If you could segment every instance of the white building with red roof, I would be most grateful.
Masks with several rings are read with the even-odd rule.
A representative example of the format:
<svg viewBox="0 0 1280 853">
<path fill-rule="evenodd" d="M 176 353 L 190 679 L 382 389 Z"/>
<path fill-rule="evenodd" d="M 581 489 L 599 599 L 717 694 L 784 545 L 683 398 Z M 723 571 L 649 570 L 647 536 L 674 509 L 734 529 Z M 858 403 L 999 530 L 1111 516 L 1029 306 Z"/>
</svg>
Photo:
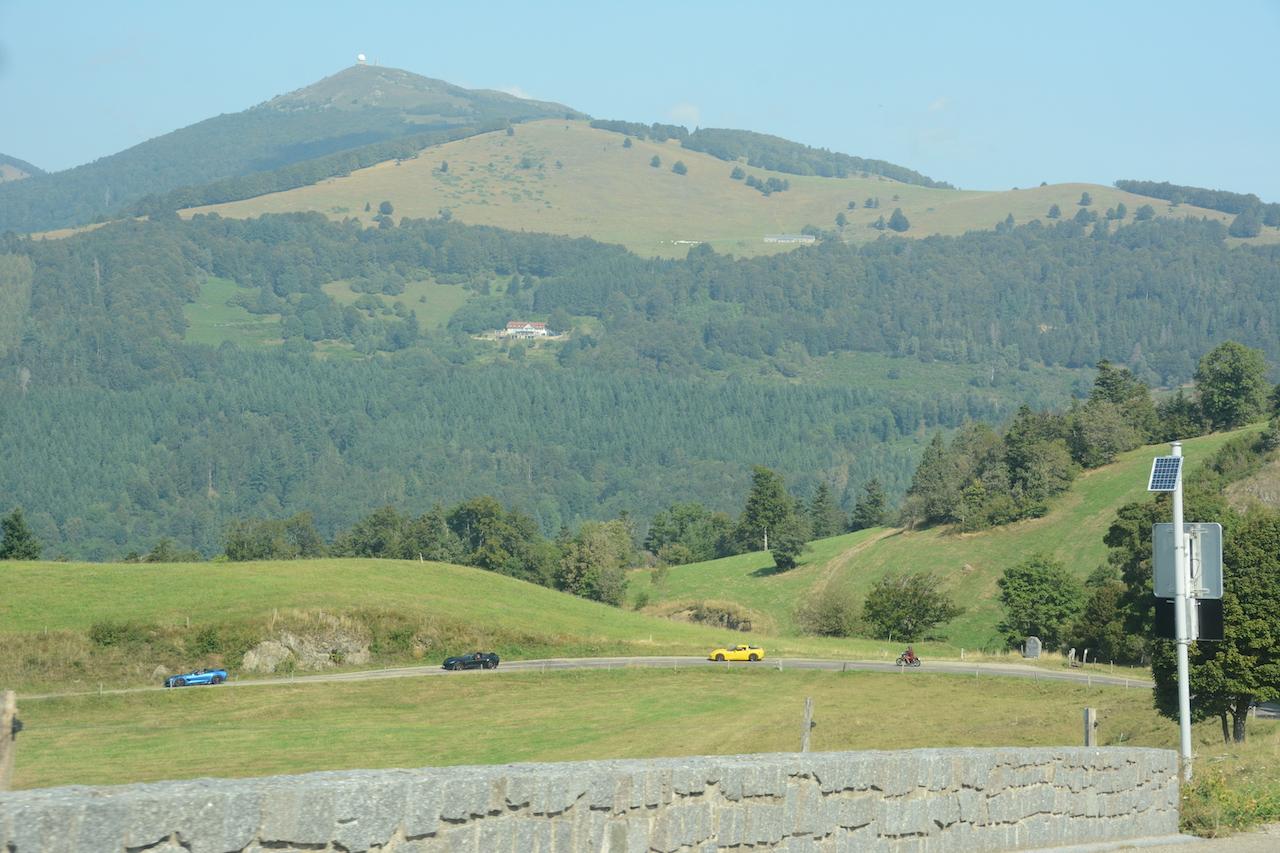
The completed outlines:
<svg viewBox="0 0 1280 853">
<path fill-rule="evenodd" d="M 538 337 L 544 337 L 549 335 L 546 323 L 542 322 L 518 321 L 509 321 L 503 333 L 505 337 L 527 339 Z"/>
</svg>

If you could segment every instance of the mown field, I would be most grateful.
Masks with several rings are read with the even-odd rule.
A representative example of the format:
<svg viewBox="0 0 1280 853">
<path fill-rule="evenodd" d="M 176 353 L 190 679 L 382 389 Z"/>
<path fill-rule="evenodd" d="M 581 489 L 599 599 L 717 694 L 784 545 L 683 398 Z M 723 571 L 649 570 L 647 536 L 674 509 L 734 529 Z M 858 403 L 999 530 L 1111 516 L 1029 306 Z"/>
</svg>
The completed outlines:
<svg viewBox="0 0 1280 853">
<path fill-rule="evenodd" d="M 953 598 L 967 610 L 941 629 L 951 647 L 992 649 L 999 644 L 994 628 L 1001 616 L 996 583 L 1004 570 L 1039 551 L 1063 561 L 1069 570 L 1082 580 L 1106 559 L 1103 537 L 1120 505 L 1147 497 L 1146 486 L 1152 458 L 1169 452 L 1166 446 L 1141 448 L 1122 455 L 1116 463 L 1082 474 L 1067 492 L 1053 500 L 1046 516 L 976 533 L 958 533 L 945 527 L 920 530 L 876 529 L 814 542 L 796 569 L 784 573 L 774 572 L 771 558 L 763 552 L 671 568 L 663 582 L 653 585 L 646 570 L 631 573 L 633 592 L 646 588 L 655 611 L 670 607 L 672 602 L 725 601 L 736 603 L 781 634 L 795 634 L 794 606 L 808 595 L 829 591 L 848 594 L 860 602 L 878 579 L 890 572 L 933 571 Z M 1185 441 L 1184 452 L 1192 469 L 1236 433 L 1224 433 Z"/>
<path fill-rule="evenodd" d="M 20 709 L 25 723 L 16 770 L 17 787 L 112 783 L 207 776 L 252 776 L 331 769 L 422 766 L 787 751 L 798 750 L 804 697 L 814 698 L 816 727 L 810 744 L 815 751 L 957 746 L 1072 745 L 1079 743 L 1081 709 L 1087 705 L 1100 711 L 1100 743 L 1169 747 L 1176 745 L 1177 726 L 1153 714 L 1147 689 L 1104 688 L 1003 678 L 941 675 L 922 670 L 891 674 L 784 671 L 743 667 L 729 669 L 631 670 L 529 673 L 461 673 L 444 676 L 336 684 L 224 687 L 23 701 Z M 1210 724 L 1197 731 L 1202 743 L 1211 745 L 1218 732 Z M 1256 734 L 1275 726 L 1254 724 Z"/>
<path fill-rule="evenodd" d="M 1150 203 L 1160 216 L 1194 216 L 1229 221 L 1228 214 L 1184 205 L 1173 209 L 1167 203 L 1104 186 L 1076 183 L 998 191 L 941 190 L 903 184 L 876 176 L 841 179 L 791 175 L 745 166 L 747 174 L 788 180 L 791 189 L 768 196 L 729 177 L 734 164 L 669 143 L 636 140 L 626 149 L 622 135 L 589 127 L 585 122 L 549 120 L 519 125 L 512 137 L 498 131 L 423 150 L 415 160 L 390 161 L 314 185 L 242 201 L 190 209 L 182 215 L 209 212 L 235 217 L 299 210 L 318 211 L 338 219 L 352 217 L 372 223 L 382 201 L 392 202 L 393 218 L 449 215 L 465 223 L 593 238 L 623 245 L 644 256 L 683 257 L 693 242 L 707 242 L 720 252 L 748 256 L 789 250 L 793 245 L 763 242 L 766 234 L 799 232 L 806 224 L 835 231 L 838 213 L 848 219 L 840 235 L 854 243 L 874 239 L 883 233 L 869 226 L 900 206 L 912 224 L 906 236 L 957 235 L 973 229 L 990 229 L 1011 214 L 1017 224 L 1045 218 L 1050 205 L 1059 204 L 1064 219 L 1075 216 L 1083 191 L 1091 194 L 1098 215 L 1124 202 L 1131 220 L 1138 207 Z M 677 160 L 687 165 L 687 175 L 676 175 L 671 168 Z M 1261 240 L 1280 239 L 1280 229 L 1267 229 Z M 879 199 L 879 208 L 865 207 L 867 199 Z M 649 165 L 656 155 L 662 165 Z"/>
</svg>

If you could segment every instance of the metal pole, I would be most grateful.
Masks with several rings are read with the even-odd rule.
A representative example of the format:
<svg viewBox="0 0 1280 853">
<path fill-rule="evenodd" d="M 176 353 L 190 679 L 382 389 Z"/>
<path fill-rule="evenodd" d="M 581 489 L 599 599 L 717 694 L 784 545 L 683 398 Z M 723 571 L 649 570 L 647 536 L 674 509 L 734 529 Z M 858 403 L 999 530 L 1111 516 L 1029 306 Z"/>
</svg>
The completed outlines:
<svg viewBox="0 0 1280 853">
<path fill-rule="evenodd" d="M 1190 782 L 1192 777 L 1191 717 L 1190 706 L 1189 679 L 1188 587 L 1189 583 L 1183 526 L 1183 477 L 1179 476 L 1173 495 L 1173 527 L 1175 562 L 1175 627 L 1178 685 L 1180 749 L 1184 781 Z M 1175 440 L 1172 444 L 1172 456 L 1182 457 L 1182 443 Z"/>
</svg>

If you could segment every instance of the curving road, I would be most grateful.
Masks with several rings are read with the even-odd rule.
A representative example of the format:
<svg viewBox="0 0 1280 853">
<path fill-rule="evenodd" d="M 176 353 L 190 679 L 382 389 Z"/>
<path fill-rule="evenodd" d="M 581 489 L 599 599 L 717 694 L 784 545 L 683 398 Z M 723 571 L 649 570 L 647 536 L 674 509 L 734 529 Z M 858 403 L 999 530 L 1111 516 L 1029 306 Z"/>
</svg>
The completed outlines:
<svg viewBox="0 0 1280 853">
<path fill-rule="evenodd" d="M 223 687 L 258 687 L 424 677 L 491 677 L 509 673 L 558 670 L 646 668 L 678 669 L 720 667 L 786 670 L 802 669 L 807 670 L 899 672 L 905 677 L 932 672 L 962 675 L 1007 677 L 1049 681 L 1062 681 L 1120 687 L 1152 688 L 1152 681 L 1144 679 L 1111 675 L 1089 670 L 1048 670 L 1019 664 L 983 663 L 943 660 L 926 662 L 922 667 L 905 669 L 886 661 L 804 659 L 770 659 L 755 663 L 712 662 L 703 657 L 685 656 L 655 656 L 647 657 L 559 658 L 503 662 L 498 669 L 448 672 L 435 665 L 423 665 L 333 673 L 321 673 L 285 678 L 232 678 Z M 96 694 L 122 694 L 166 690 L 162 687 L 138 687 L 118 689 L 25 695 L 18 698 L 32 700 Z"/>
</svg>

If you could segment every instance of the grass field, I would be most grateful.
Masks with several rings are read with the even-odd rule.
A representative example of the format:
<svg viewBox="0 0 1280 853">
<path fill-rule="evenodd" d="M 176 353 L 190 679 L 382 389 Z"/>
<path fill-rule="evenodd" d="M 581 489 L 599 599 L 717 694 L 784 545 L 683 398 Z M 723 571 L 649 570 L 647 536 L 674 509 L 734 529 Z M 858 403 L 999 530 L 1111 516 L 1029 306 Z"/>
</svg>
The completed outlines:
<svg viewBox="0 0 1280 853">
<path fill-rule="evenodd" d="M 1143 204 L 1152 204 L 1159 216 L 1195 216 L 1230 221 L 1229 214 L 1187 206 L 1172 208 L 1166 203 L 1104 186 L 1074 183 L 1004 191 L 939 190 L 904 184 L 874 176 L 841 179 L 791 175 L 745 166 L 748 175 L 786 179 L 791 189 L 767 196 L 728 177 L 734 165 L 678 145 L 637 140 L 624 149 L 622 135 L 591 128 L 584 122 L 549 120 L 519 125 L 513 137 L 498 131 L 423 150 L 416 159 L 387 162 L 310 186 L 242 201 L 191 209 L 183 215 L 214 211 L 224 216 L 248 217 L 270 212 L 315 210 L 339 219 L 351 216 L 371 222 L 381 201 L 391 201 L 395 217 L 434 217 L 444 209 L 461 222 L 593 238 L 623 245 L 642 255 L 684 256 L 691 242 L 708 242 L 718 251 L 744 256 L 786 251 L 793 245 L 762 242 L 765 234 L 797 232 L 807 224 L 833 230 L 840 212 L 849 220 L 841 235 L 854 243 L 874 239 L 883 233 L 868 226 L 900 206 L 913 225 L 907 235 L 961 234 L 968 230 L 990 229 L 1011 213 L 1018 224 L 1044 217 L 1052 204 L 1058 204 L 1065 219 L 1075 215 L 1082 192 L 1089 192 L 1099 215 L 1123 201 L 1131 216 Z M 1258 240 L 1280 241 L 1280 229 L 1267 229 Z M 677 159 L 687 165 L 684 177 L 670 171 Z M 864 207 L 867 198 L 879 198 L 880 208 Z M 662 161 L 658 169 L 649 164 L 655 155 Z"/>
<path fill-rule="evenodd" d="M 406 282 L 404 293 L 396 295 L 377 295 L 390 315 L 395 302 L 401 302 L 416 315 L 420 328 L 424 331 L 443 328 L 455 311 L 467 301 L 470 293 L 460 285 L 445 285 L 429 279 Z M 353 291 L 348 281 L 340 280 L 324 285 L 323 291 L 342 305 L 351 305 L 364 294 Z"/>
<path fill-rule="evenodd" d="M 281 343 L 280 314 L 252 314 L 240 306 L 227 304 L 241 289 L 234 281 L 211 276 L 203 283 L 198 300 L 183 307 L 188 326 L 185 338 L 188 342 L 217 346 L 227 340 L 246 348 L 257 348 Z"/>
<path fill-rule="evenodd" d="M 648 589 L 654 610 L 671 601 L 725 600 L 738 603 L 784 634 L 794 632 L 794 605 L 813 590 L 829 589 L 846 591 L 860 601 L 879 578 L 890 572 L 933 571 L 956 601 L 967 611 L 942 629 L 951 645 L 972 649 L 990 647 L 997 641 L 994 627 L 1000 616 L 997 581 L 1003 571 L 1038 550 L 1064 562 L 1070 572 L 1082 580 L 1105 559 L 1106 549 L 1102 539 L 1119 505 L 1146 497 L 1146 481 L 1152 458 L 1166 450 L 1148 447 L 1123 454 L 1116 463 L 1080 475 L 1068 492 L 1053 500 L 1047 516 L 976 533 L 962 534 L 945 527 L 915 531 L 876 529 L 815 542 L 795 570 L 775 573 L 768 554 L 757 553 L 671 568 L 663 584 L 650 584 L 647 571 L 632 572 L 632 590 Z M 1191 467 L 1211 454 L 1234 434 L 1217 434 L 1187 441 L 1184 450 Z"/>
<path fill-rule="evenodd" d="M 789 751 L 798 749 L 803 698 L 815 699 L 815 751 L 961 746 L 1075 745 L 1079 740 L 1081 707 L 1099 709 L 1099 743 L 1174 747 L 1177 737 L 1176 725 L 1153 714 L 1148 690 L 1078 686 L 987 677 L 951 676 L 918 671 L 897 674 L 705 669 L 477 674 L 325 685 L 201 689 L 24 701 L 20 710 L 25 723 L 16 771 L 17 787 L 112 783 L 206 776 L 244 776 L 338 769 Z M 1197 732 L 1203 743 L 1212 744 L 1217 732 L 1208 724 Z M 1275 726 L 1253 723 L 1259 738 Z"/>
</svg>

